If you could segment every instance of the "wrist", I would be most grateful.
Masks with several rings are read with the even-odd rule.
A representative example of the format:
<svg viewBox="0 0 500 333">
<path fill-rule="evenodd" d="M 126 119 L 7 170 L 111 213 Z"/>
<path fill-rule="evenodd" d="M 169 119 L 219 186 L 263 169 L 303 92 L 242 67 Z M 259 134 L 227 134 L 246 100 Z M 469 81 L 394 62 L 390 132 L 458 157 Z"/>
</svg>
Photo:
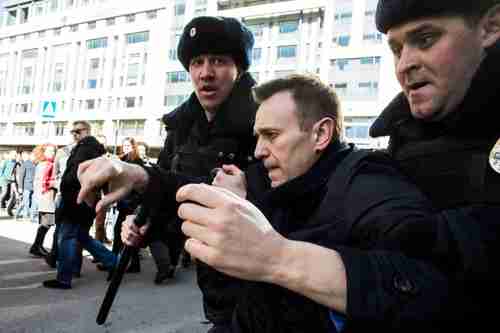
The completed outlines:
<svg viewBox="0 0 500 333">
<path fill-rule="evenodd" d="M 139 192 L 137 193 L 143 194 L 146 190 L 147 186 L 149 182 L 149 176 L 145 170 L 140 166 L 134 165 L 134 175 L 133 180 L 134 178 L 133 187 L 134 191 Z"/>
<path fill-rule="evenodd" d="M 273 283 L 288 288 L 292 285 L 296 284 L 296 281 L 300 279 L 301 266 L 297 259 L 296 252 L 296 242 L 282 237 L 281 238 L 277 253 L 274 257 L 276 260 L 273 265 L 270 266 L 270 270 L 269 277 L 266 282 Z"/>
</svg>

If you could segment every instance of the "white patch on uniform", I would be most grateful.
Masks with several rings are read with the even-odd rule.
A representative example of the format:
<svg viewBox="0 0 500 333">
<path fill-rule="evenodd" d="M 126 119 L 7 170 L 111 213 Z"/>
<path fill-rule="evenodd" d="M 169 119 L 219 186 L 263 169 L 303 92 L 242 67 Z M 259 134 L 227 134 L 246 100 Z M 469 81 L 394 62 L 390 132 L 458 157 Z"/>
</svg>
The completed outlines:
<svg viewBox="0 0 500 333">
<path fill-rule="evenodd" d="M 496 143 L 492 149 L 490 153 L 489 160 L 490 166 L 498 173 L 500 173 L 500 139 L 498 139 Z"/>
<path fill-rule="evenodd" d="M 196 35 L 196 31 L 197 32 L 195 27 L 192 27 L 190 30 L 190 37 L 194 38 L 193 37 Z"/>
</svg>

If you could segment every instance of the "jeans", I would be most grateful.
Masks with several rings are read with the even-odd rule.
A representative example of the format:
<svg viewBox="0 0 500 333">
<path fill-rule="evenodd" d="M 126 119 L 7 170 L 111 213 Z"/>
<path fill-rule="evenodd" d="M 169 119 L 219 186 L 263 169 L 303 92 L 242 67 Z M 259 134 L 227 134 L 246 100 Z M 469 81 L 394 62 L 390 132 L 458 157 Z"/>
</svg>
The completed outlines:
<svg viewBox="0 0 500 333">
<path fill-rule="evenodd" d="M 106 267 L 114 267 L 117 261 L 117 256 L 109 250 L 100 242 L 92 238 L 89 234 L 90 226 L 83 226 L 79 224 L 64 223 L 64 222 L 59 225 L 59 229 L 57 233 L 58 243 L 57 279 L 60 282 L 71 285 L 72 275 L 73 271 L 78 271 L 77 268 L 81 266 L 81 258 L 77 252 L 77 242 L 80 242 L 81 246 L 89 252 L 100 262 Z"/>
<path fill-rule="evenodd" d="M 34 200 L 32 200 L 31 209 L 31 219 L 32 223 L 38 224 L 39 222 L 38 201 L 37 203 L 36 199 Z"/>
<path fill-rule="evenodd" d="M 22 196 L 22 200 L 16 212 L 16 217 L 20 217 L 27 218 L 31 217 L 31 213 L 32 213 L 31 209 L 32 203 L 33 191 L 31 190 L 23 190 Z"/>
</svg>

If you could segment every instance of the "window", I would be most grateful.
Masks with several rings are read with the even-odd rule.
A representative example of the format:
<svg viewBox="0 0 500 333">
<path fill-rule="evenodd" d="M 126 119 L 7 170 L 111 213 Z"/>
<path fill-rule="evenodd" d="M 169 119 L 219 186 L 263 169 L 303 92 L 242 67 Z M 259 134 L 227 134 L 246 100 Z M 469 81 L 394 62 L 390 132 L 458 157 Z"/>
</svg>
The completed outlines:
<svg viewBox="0 0 500 333">
<path fill-rule="evenodd" d="M 178 3 L 174 5 L 174 15 L 177 16 L 181 16 L 185 14 L 185 3 Z"/>
<path fill-rule="evenodd" d="M 90 89 L 96 89 L 97 85 L 97 79 L 89 79 L 88 81 L 87 88 Z"/>
<path fill-rule="evenodd" d="M 114 121 L 115 128 L 118 128 L 118 135 L 122 136 L 141 137 L 144 135 L 144 130 L 145 120 L 121 120 L 117 121 Z"/>
<path fill-rule="evenodd" d="M 361 95 L 368 96 L 376 96 L 378 92 L 378 82 L 364 81 L 366 82 L 359 82 L 358 85 L 360 92 Z"/>
<path fill-rule="evenodd" d="M 187 72 L 185 71 L 178 71 L 176 72 L 167 72 L 167 83 L 172 83 L 189 82 L 190 80 L 190 78 Z"/>
<path fill-rule="evenodd" d="M 207 9 L 205 8 L 196 8 L 194 12 L 194 16 L 198 17 L 199 16 L 205 16 L 207 12 Z"/>
<path fill-rule="evenodd" d="M 38 35 L 40 38 L 45 37 L 45 31 L 43 30 L 41 31 L 40 32 L 39 30 Z"/>
<path fill-rule="evenodd" d="M 97 69 L 98 71 L 99 65 L 99 58 L 94 58 L 90 59 L 90 71 L 95 72 Z"/>
<path fill-rule="evenodd" d="M 374 58 L 372 57 L 364 57 L 360 59 L 360 63 L 365 65 L 368 64 L 373 64 L 374 62 Z"/>
<path fill-rule="evenodd" d="M 34 135 L 35 123 L 31 122 L 26 122 L 28 123 L 14 123 L 13 134 L 15 136 L 32 136 Z"/>
<path fill-rule="evenodd" d="M 106 21 L 106 25 L 109 26 L 115 25 L 115 19 L 114 17 L 112 18 L 107 18 Z"/>
<path fill-rule="evenodd" d="M 252 25 L 249 25 L 247 26 L 250 31 L 251 31 L 255 38 L 259 38 L 262 37 L 263 33 L 263 24 L 256 24 Z"/>
<path fill-rule="evenodd" d="M 126 40 L 127 44 L 131 44 L 143 42 L 147 42 L 149 39 L 149 31 L 143 31 L 145 32 L 141 32 L 131 33 L 126 35 Z"/>
<path fill-rule="evenodd" d="M 31 82 L 32 84 L 33 72 L 33 67 L 29 66 L 30 67 L 25 67 L 23 70 L 22 92 L 22 94 L 30 94 L 32 91 Z"/>
<path fill-rule="evenodd" d="M 95 109 L 95 100 L 93 99 L 87 99 L 85 102 L 85 109 L 87 110 L 91 110 Z"/>
<path fill-rule="evenodd" d="M 373 32 L 375 33 L 365 34 L 363 36 L 363 41 L 371 41 L 376 43 L 380 43 L 382 40 L 382 34 L 377 32 Z"/>
<path fill-rule="evenodd" d="M 369 117 L 347 117 L 344 119 L 345 129 L 345 135 L 347 139 L 370 139 L 369 133 L 369 129 L 375 118 Z"/>
<path fill-rule="evenodd" d="M 135 97 L 125 97 L 125 107 L 128 108 L 134 108 L 135 106 Z"/>
<path fill-rule="evenodd" d="M 79 25 L 75 24 L 70 26 L 70 30 L 71 32 L 75 32 L 78 31 L 78 26 Z"/>
<path fill-rule="evenodd" d="M 126 21 L 127 23 L 131 23 L 135 21 L 135 14 L 128 14 L 130 15 L 126 15 Z"/>
<path fill-rule="evenodd" d="M 66 124 L 66 122 L 54 122 L 55 132 L 55 136 L 65 136 Z"/>
<path fill-rule="evenodd" d="M 164 106 L 171 107 L 175 107 L 179 105 L 190 96 L 188 95 L 184 95 L 180 94 L 178 95 L 166 95 L 164 99 Z"/>
<path fill-rule="evenodd" d="M 22 24 L 27 22 L 28 21 L 29 13 L 29 7 L 23 7 L 20 12 L 21 14 L 20 19 L 20 23 Z"/>
<path fill-rule="evenodd" d="M 335 59 L 331 61 L 331 67 L 329 73 L 330 81 L 334 86 L 338 94 L 342 96 L 344 100 L 368 101 L 376 99 L 378 95 L 378 85 L 380 73 L 380 56 L 374 57 L 349 58 L 345 59 Z"/>
<path fill-rule="evenodd" d="M 62 91 L 63 85 L 64 65 L 63 63 L 56 63 L 55 66 L 54 74 L 53 89 L 54 92 L 58 92 Z"/>
<path fill-rule="evenodd" d="M 87 40 L 86 45 L 87 43 L 87 49 L 106 48 L 107 46 L 107 39 L 108 38 L 104 37 L 102 38 Z"/>
<path fill-rule="evenodd" d="M 54 29 L 54 36 L 59 36 L 61 33 L 61 28 L 58 28 Z"/>
<path fill-rule="evenodd" d="M 0 136 L 5 136 L 7 133 L 7 123 L 0 123 Z"/>
<path fill-rule="evenodd" d="M 334 18 L 337 23 L 344 25 L 350 25 L 352 22 L 352 12 L 343 12 L 345 13 L 336 14 Z"/>
<path fill-rule="evenodd" d="M 278 49 L 278 59 L 283 58 L 292 58 L 296 57 L 296 52 L 297 46 L 295 45 L 291 46 L 279 46 Z"/>
<path fill-rule="evenodd" d="M 19 109 L 19 113 L 29 113 L 30 111 L 30 105 L 27 103 L 21 103 Z"/>
<path fill-rule="evenodd" d="M 87 26 L 89 30 L 95 29 L 96 27 L 96 21 L 90 21 L 92 22 L 88 22 Z"/>
<path fill-rule="evenodd" d="M 177 54 L 177 48 L 172 48 L 174 49 L 169 49 L 169 60 L 170 60 L 174 61 L 178 59 Z"/>
<path fill-rule="evenodd" d="M 345 96 L 347 92 L 347 83 L 345 82 L 341 82 L 343 83 L 335 83 L 334 85 L 334 89 L 336 93 L 340 96 Z"/>
<path fill-rule="evenodd" d="M 89 121 L 90 126 L 91 124 L 92 131 L 92 135 L 94 135 L 94 136 L 103 134 L 103 131 L 104 121 L 96 120 L 92 121 Z"/>
<path fill-rule="evenodd" d="M 344 35 L 338 37 L 338 45 L 343 46 L 345 47 L 349 45 L 350 40 L 350 36 Z"/>
<path fill-rule="evenodd" d="M 298 21 L 286 21 L 284 22 L 280 22 L 279 25 L 279 31 L 281 34 L 286 33 L 292 33 L 298 31 Z"/>
<path fill-rule="evenodd" d="M 254 48 L 252 51 L 252 63 L 256 65 L 260 63 L 262 53 L 262 49 L 260 48 Z"/>
<path fill-rule="evenodd" d="M 16 23 L 17 17 L 17 11 L 15 10 L 11 10 L 7 12 L 7 25 L 14 25 Z"/>
<path fill-rule="evenodd" d="M 127 76 L 126 81 L 127 79 L 126 84 L 128 86 L 136 86 L 137 84 L 139 73 L 139 63 L 129 63 L 128 66 Z"/>
<path fill-rule="evenodd" d="M 35 16 L 39 16 L 43 15 L 44 7 L 44 3 L 42 2 L 35 2 L 34 7 L 35 8 L 34 13 Z"/>
<path fill-rule="evenodd" d="M 50 10 L 53 12 L 57 10 L 58 6 L 58 0 L 50 0 Z"/>
<path fill-rule="evenodd" d="M 146 12 L 146 15 L 148 19 L 153 19 L 157 18 L 157 12 L 156 10 L 153 10 Z"/>
<path fill-rule="evenodd" d="M 89 62 L 89 68 L 87 84 L 87 88 L 90 89 L 96 89 L 97 85 L 97 81 L 99 73 L 100 59 L 98 58 L 91 58 Z"/>
</svg>

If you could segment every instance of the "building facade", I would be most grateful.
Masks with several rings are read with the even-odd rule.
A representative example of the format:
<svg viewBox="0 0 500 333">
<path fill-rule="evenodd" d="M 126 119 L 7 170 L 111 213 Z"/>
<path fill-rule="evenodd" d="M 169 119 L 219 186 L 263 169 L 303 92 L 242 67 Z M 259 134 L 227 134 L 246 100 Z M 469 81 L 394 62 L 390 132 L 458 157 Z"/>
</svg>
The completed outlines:
<svg viewBox="0 0 500 333">
<path fill-rule="evenodd" d="M 292 73 L 315 73 L 335 88 L 342 102 L 346 139 L 365 147 L 383 147 L 387 142 L 368 138 L 368 129 L 375 118 L 398 90 L 393 73 L 392 57 L 383 37 L 375 30 L 374 17 L 377 0 L 152 0 L 144 1 L 122 0 L 4 0 L 4 10 L 0 14 L 0 147 L 30 147 L 43 142 L 51 142 L 61 145 L 69 143 L 69 130 L 74 120 L 85 119 L 92 124 L 94 134 L 105 135 L 109 146 L 119 145 L 124 137 L 131 136 L 157 149 L 162 146 L 165 135 L 160 117 L 179 105 L 192 91 L 189 75 L 178 61 L 176 47 L 184 25 L 195 16 L 208 15 L 232 16 L 242 20 L 253 32 L 256 40 L 250 73 L 260 82 Z"/>
</svg>

